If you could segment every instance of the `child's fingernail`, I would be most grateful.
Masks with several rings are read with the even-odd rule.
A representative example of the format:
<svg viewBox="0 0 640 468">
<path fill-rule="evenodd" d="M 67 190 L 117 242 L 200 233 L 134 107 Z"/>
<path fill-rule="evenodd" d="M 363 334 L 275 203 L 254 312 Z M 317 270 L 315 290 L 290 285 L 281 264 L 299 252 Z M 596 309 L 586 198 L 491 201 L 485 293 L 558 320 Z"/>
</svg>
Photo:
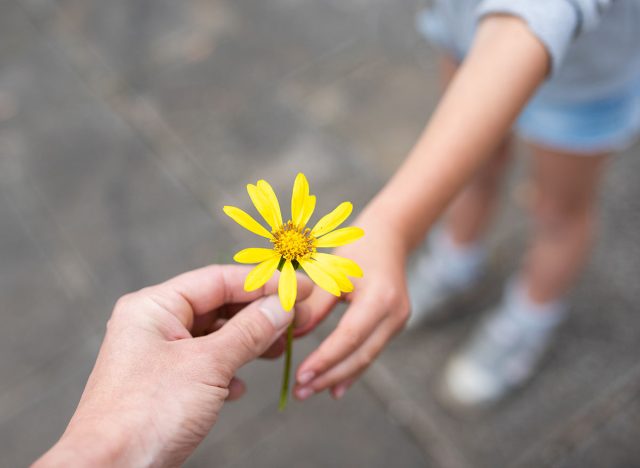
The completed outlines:
<svg viewBox="0 0 640 468">
<path fill-rule="evenodd" d="M 274 294 L 263 299 L 259 306 L 259 309 L 263 314 L 272 324 L 277 331 L 284 328 L 289 324 L 293 317 L 293 313 L 285 311 L 282 307 L 279 298 Z"/>
<path fill-rule="evenodd" d="M 341 399 L 343 397 L 347 390 L 347 386 L 346 384 L 342 384 L 338 386 L 334 389 L 333 395 L 336 400 L 337 400 Z"/>
<path fill-rule="evenodd" d="M 314 394 L 314 390 L 312 388 L 308 387 L 303 387 L 297 390 L 296 391 L 296 395 L 298 399 L 303 400 L 307 399 L 308 398 Z"/>
<path fill-rule="evenodd" d="M 304 385 L 310 382 L 315 376 L 315 372 L 311 371 L 304 371 L 299 375 L 297 380 L 299 384 Z"/>
</svg>

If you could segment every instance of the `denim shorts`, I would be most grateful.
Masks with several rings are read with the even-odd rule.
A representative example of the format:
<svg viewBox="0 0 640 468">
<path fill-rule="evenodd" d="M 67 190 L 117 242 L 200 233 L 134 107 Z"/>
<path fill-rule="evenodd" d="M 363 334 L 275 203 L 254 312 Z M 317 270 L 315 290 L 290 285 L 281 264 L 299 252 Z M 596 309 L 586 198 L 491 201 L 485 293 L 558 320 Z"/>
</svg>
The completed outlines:
<svg viewBox="0 0 640 468">
<path fill-rule="evenodd" d="M 640 133 L 640 80 L 624 89 L 603 97 L 578 101 L 562 101 L 543 96 L 535 97 L 529 102 L 516 121 L 515 128 L 517 134 L 527 141 L 554 150 L 587 155 L 608 152 L 620 151 L 632 144 Z M 470 45 L 472 37 L 453 38 L 442 20 L 426 11 L 417 16 L 417 27 L 426 39 L 439 49 L 460 63 L 464 57 L 465 51 Z"/>
<path fill-rule="evenodd" d="M 631 145 L 637 137 L 640 130 L 640 82 L 616 94 L 596 99 L 579 102 L 561 102 L 556 100 L 533 98 L 520 115 L 515 126 L 517 132 L 522 138 L 535 144 L 562 151 L 584 154 L 621 151 Z"/>
</svg>

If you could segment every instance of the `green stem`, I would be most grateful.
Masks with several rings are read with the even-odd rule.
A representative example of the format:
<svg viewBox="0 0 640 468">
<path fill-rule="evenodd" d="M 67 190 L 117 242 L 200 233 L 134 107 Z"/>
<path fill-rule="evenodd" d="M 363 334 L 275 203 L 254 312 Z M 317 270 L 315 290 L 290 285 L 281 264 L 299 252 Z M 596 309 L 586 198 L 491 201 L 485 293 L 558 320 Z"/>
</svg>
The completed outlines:
<svg viewBox="0 0 640 468">
<path fill-rule="evenodd" d="M 289 388 L 290 371 L 291 365 L 292 352 L 293 334 L 294 326 L 292 321 L 287 330 L 285 364 L 282 383 L 279 406 L 279 411 L 283 411 L 286 407 L 287 403 Z"/>
</svg>

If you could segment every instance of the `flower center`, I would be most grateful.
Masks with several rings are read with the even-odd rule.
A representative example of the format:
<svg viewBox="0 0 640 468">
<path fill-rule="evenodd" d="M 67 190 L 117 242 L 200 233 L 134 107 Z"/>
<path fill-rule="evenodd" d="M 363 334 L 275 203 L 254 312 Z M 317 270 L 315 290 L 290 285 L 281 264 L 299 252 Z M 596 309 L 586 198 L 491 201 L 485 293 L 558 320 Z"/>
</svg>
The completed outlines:
<svg viewBox="0 0 640 468">
<path fill-rule="evenodd" d="M 316 241 L 315 237 L 311 236 L 309 227 L 303 230 L 292 223 L 292 221 L 289 221 L 273 232 L 274 237 L 271 241 L 273 245 L 274 250 L 278 252 L 281 256 L 288 260 L 296 260 L 309 257 L 316 251 L 315 247 Z"/>
</svg>

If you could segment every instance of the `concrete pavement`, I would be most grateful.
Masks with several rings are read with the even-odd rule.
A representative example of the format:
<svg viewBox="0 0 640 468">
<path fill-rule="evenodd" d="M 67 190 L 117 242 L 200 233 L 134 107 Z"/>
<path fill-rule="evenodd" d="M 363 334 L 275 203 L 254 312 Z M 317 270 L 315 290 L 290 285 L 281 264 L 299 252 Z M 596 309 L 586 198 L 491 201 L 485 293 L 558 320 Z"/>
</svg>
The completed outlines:
<svg viewBox="0 0 640 468">
<path fill-rule="evenodd" d="M 0 5 L 0 304 L 4 324 L 0 329 L 0 467 L 25 466 L 58 438 L 72 413 L 93 362 L 113 303 L 122 294 L 210 262 L 228 262 L 234 251 L 252 240 L 220 213 L 222 204 L 248 205 L 244 184 L 265 177 L 284 195 L 298 170 L 308 175 L 323 212 L 345 198 L 361 208 L 391 174 L 418 135 L 438 97 L 435 53 L 415 34 L 412 21 L 420 2 L 275 0 L 155 0 L 7 0 Z M 640 246 L 637 234 L 640 223 L 640 147 L 636 146 L 613 162 L 603 190 L 603 220 L 599 245 L 573 298 L 573 314 L 538 379 L 495 410 L 469 419 L 446 412 L 432 396 L 445 357 L 460 344 L 484 309 L 496 301 L 501 281 L 515 265 L 527 230 L 517 194 L 522 191 L 522 162 L 504 194 L 506 204 L 492 233 L 492 271 L 487 283 L 459 320 L 398 338 L 360 382 L 339 403 L 321 395 L 304 404 L 292 404 L 284 415 L 276 410 L 281 363 L 255 363 L 242 370 L 250 389 L 243 402 L 226 406 L 218 425 L 190 460 L 187 466 L 279 467 L 289 465 L 313 467 L 494 467 L 498 466 L 609 467 L 640 466 L 640 418 L 639 307 Z M 338 317 L 296 345 L 296 361 L 314 349 Z"/>
</svg>

